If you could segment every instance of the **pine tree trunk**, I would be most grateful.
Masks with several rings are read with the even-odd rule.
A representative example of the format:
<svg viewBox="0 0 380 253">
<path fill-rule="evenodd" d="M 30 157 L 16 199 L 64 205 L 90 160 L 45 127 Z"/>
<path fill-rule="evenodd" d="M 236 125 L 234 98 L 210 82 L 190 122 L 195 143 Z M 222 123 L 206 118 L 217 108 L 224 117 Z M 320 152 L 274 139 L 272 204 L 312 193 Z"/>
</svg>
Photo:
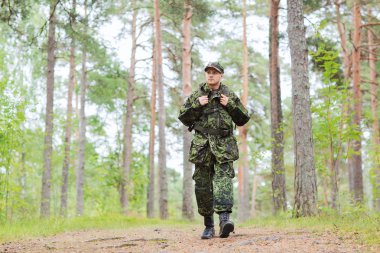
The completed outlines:
<svg viewBox="0 0 380 253">
<path fill-rule="evenodd" d="M 158 159 L 159 173 L 159 201 L 160 219 L 168 219 L 168 186 L 167 179 L 166 156 L 166 147 L 165 126 L 166 116 L 164 100 L 164 87 L 163 82 L 162 59 L 161 34 L 160 17 L 159 0 L 154 0 L 155 20 L 155 26 L 156 34 L 155 42 L 156 40 L 157 66 L 157 81 L 158 89 L 159 111 L 158 121 L 159 121 L 159 155 Z"/>
<path fill-rule="evenodd" d="M 353 45 L 352 60 L 354 96 L 354 115 L 353 124 L 359 134 L 352 142 L 353 149 L 354 153 L 352 156 L 353 163 L 354 195 L 354 199 L 355 203 L 361 203 L 363 200 L 363 183 L 362 170 L 361 139 L 361 115 L 362 111 L 361 104 L 360 77 L 360 65 L 361 27 L 361 20 L 360 7 L 359 3 L 355 0 L 353 8 L 354 29 L 353 36 Z"/>
<path fill-rule="evenodd" d="M 371 98 L 372 124 L 372 134 L 373 152 L 374 156 L 373 161 L 374 174 L 375 178 L 373 186 L 373 194 L 374 192 L 373 201 L 375 210 L 380 211 L 380 135 L 379 121 L 378 110 L 378 87 L 376 70 L 377 52 L 375 44 L 373 31 L 369 29 L 368 31 L 369 63 L 370 72 L 371 92 Z M 368 11 L 368 16 L 371 17 L 372 15 L 370 8 Z"/>
<path fill-rule="evenodd" d="M 86 124 L 85 107 L 85 103 L 87 80 L 87 69 L 86 65 L 87 61 L 87 55 L 86 51 L 85 46 L 83 46 L 82 53 L 82 68 L 80 88 L 80 110 L 79 125 L 80 123 L 79 130 L 79 144 L 78 161 L 76 173 L 76 188 L 77 192 L 76 207 L 76 213 L 78 216 L 83 215 L 84 209 L 84 180 L 85 158 L 86 134 Z M 84 34 L 88 33 L 87 32 L 87 24 L 88 20 L 87 11 L 87 0 L 85 0 L 85 11 Z"/>
<path fill-rule="evenodd" d="M 317 186 L 313 152 L 313 144 L 311 126 L 310 97 L 310 92 L 308 70 L 308 53 L 306 44 L 305 31 L 303 12 L 303 0 L 288 0 L 288 32 L 291 55 L 292 83 L 292 96 L 294 128 L 295 175 L 295 192 L 294 217 L 317 215 Z"/>
<path fill-rule="evenodd" d="M 269 35 L 270 41 L 269 57 L 270 61 L 270 84 L 271 106 L 271 127 L 272 149 L 272 174 L 273 208 L 274 214 L 287 210 L 286 199 L 286 190 L 284 160 L 284 145 L 282 123 L 283 114 L 282 116 L 281 96 L 279 59 L 278 55 L 279 49 L 279 23 L 278 16 L 280 0 L 270 0 L 270 31 Z"/>
<path fill-rule="evenodd" d="M 50 15 L 48 37 L 48 53 L 47 80 L 46 107 L 45 129 L 44 146 L 44 153 L 43 157 L 44 161 L 44 167 L 42 179 L 41 206 L 40 213 L 41 217 L 46 218 L 50 217 L 50 207 L 51 189 L 52 149 L 53 121 L 54 99 L 54 79 L 55 57 L 55 49 L 56 45 L 55 38 L 55 32 L 56 20 L 55 15 L 56 1 L 50 1 Z"/>
<path fill-rule="evenodd" d="M 129 74 L 128 83 L 127 97 L 125 102 L 126 104 L 126 109 L 124 131 L 124 138 L 123 161 L 123 179 L 121 196 L 123 213 L 126 214 L 128 213 L 128 195 L 127 186 L 131 185 L 129 181 L 130 170 L 132 155 L 132 124 L 133 108 L 134 96 L 135 76 L 136 54 L 136 27 L 137 9 L 135 5 L 135 0 L 131 0 L 131 4 L 133 11 L 133 15 L 131 27 L 132 31 L 131 35 L 132 45 L 131 53 Z"/>
<path fill-rule="evenodd" d="M 191 25 L 192 9 L 191 0 L 185 0 L 184 3 L 185 14 L 184 15 L 183 24 L 182 65 L 183 87 L 183 102 L 191 93 Z M 184 125 L 182 126 L 183 132 L 183 190 L 182 213 L 183 218 L 192 220 L 194 218 L 193 203 L 192 198 L 193 192 L 192 169 L 192 165 L 188 160 L 189 156 L 188 151 L 190 148 L 191 138 L 191 134 Z"/>
<path fill-rule="evenodd" d="M 150 103 L 150 109 L 151 117 L 150 121 L 149 154 L 149 180 L 147 200 L 147 218 L 154 218 L 154 211 L 155 189 L 155 154 L 154 150 L 155 144 L 155 136 L 156 114 L 156 76 L 157 72 L 156 67 L 157 63 L 156 62 L 156 47 L 153 41 L 153 51 L 152 56 L 153 60 L 152 73 L 152 87 Z"/>
<path fill-rule="evenodd" d="M 73 34 L 71 39 L 70 54 L 70 61 L 69 80 L 68 84 L 67 107 L 67 111 L 65 128 L 64 151 L 64 156 L 62 172 L 61 198 L 60 215 L 65 217 L 67 216 L 68 198 L 67 194 L 68 192 L 68 178 L 70 162 L 71 139 L 72 123 L 72 115 L 73 111 L 72 102 L 73 92 L 75 81 L 75 40 Z M 75 18 L 76 0 L 72 0 L 72 7 L 73 9 L 71 15 L 72 23 L 73 28 L 75 24 Z"/>
</svg>

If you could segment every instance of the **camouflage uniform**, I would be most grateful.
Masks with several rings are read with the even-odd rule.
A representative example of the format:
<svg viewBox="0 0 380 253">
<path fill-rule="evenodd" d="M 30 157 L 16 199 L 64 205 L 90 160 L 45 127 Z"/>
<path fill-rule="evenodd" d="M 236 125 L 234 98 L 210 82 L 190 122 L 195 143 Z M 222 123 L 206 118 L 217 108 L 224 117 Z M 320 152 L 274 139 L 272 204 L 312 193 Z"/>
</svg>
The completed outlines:
<svg viewBox="0 0 380 253">
<path fill-rule="evenodd" d="M 233 188 L 232 179 L 235 175 L 233 166 L 233 162 L 239 158 L 238 148 L 236 139 L 233 135 L 234 124 L 241 126 L 248 122 L 249 118 L 248 112 L 239 99 L 226 85 L 221 84 L 219 90 L 213 91 L 209 88 L 208 83 L 200 84 L 199 89 L 192 93 L 180 110 L 179 120 L 191 130 L 195 128 L 195 132 L 190 149 L 189 161 L 195 164 L 195 171 L 193 177 L 195 181 L 195 191 L 199 214 L 203 216 L 211 216 L 214 212 L 219 213 L 227 212 L 231 214 L 233 203 Z M 197 98 L 204 95 L 208 96 L 209 100 L 208 104 L 202 106 Z M 226 106 L 221 105 L 219 101 L 221 93 L 225 95 L 229 98 Z"/>
</svg>

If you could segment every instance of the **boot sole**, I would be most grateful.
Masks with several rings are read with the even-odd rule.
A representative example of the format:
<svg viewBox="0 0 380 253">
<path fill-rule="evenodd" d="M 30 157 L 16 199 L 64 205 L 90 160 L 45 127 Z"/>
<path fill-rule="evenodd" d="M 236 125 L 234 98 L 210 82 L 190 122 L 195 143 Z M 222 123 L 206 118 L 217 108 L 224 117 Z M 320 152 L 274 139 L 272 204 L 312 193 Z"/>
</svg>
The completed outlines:
<svg viewBox="0 0 380 253">
<path fill-rule="evenodd" d="M 220 234 L 220 238 L 225 238 L 229 237 L 229 234 L 234 231 L 234 224 L 230 223 L 226 223 L 223 227 L 221 232 Z"/>
</svg>

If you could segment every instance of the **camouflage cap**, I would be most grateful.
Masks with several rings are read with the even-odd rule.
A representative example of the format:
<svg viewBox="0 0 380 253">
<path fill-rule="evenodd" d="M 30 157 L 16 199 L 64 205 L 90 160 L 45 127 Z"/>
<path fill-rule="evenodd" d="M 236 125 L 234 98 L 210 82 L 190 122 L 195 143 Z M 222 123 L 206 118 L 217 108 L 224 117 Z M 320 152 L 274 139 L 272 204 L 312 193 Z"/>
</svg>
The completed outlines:
<svg viewBox="0 0 380 253">
<path fill-rule="evenodd" d="M 218 71 L 218 72 L 223 74 L 224 73 L 224 69 L 220 64 L 219 62 L 210 62 L 205 66 L 204 71 L 207 71 L 208 68 L 212 68 Z"/>
</svg>

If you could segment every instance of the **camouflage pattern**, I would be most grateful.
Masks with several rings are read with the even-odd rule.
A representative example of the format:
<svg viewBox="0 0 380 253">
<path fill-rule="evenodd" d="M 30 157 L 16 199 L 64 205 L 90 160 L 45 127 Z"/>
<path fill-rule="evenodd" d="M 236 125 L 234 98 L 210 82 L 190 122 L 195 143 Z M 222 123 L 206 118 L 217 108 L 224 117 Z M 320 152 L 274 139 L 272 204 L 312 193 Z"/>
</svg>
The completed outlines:
<svg viewBox="0 0 380 253">
<path fill-rule="evenodd" d="M 248 112 L 240 101 L 241 100 L 222 83 L 219 91 L 212 91 L 205 82 L 199 89 L 192 93 L 180 110 L 179 120 L 190 129 L 196 128 L 195 133 L 190 148 L 189 161 L 195 164 L 195 169 L 193 177 L 195 184 L 195 191 L 198 207 L 198 212 L 203 216 L 207 216 L 212 215 L 215 210 L 216 213 L 227 212 L 231 212 L 233 204 L 233 192 L 232 179 L 235 175 L 233 166 L 233 162 L 239 158 L 238 148 L 236 139 L 233 135 L 234 124 L 241 126 L 248 122 L 249 118 Z M 221 130 L 231 133 L 224 136 L 216 134 L 203 133 L 197 130 L 197 126 L 204 129 Z M 208 104 L 201 106 L 198 97 L 208 95 L 209 100 Z M 225 95 L 229 98 L 226 106 L 221 105 L 219 101 L 221 93 Z"/>
</svg>

